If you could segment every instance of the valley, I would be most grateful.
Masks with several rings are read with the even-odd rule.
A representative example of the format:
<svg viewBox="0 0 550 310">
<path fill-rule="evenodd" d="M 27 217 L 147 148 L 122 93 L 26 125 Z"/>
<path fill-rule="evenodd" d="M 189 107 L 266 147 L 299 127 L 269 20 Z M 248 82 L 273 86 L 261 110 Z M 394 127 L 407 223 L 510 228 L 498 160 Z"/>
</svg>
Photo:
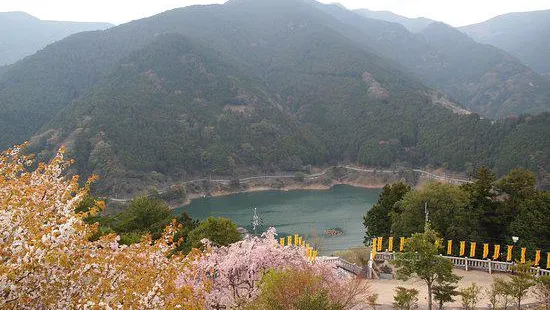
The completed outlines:
<svg viewBox="0 0 550 310">
<path fill-rule="evenodd" d="M 443 169 L 450 172 L 468 173 L 477 167 L 488 166 L 501 175 L 518 166 L 538 172 L 542 184 L 546 183 L 550 160 L 549 114 L 550 100 L 550 83 L 502 51 L 479 44 L 444 24 L 433 24 L 422 30 L 423 39 L 397 24 L 367 18 L 337 6 L 297 0 L 240 1 L 221 5 L 197 6 L 177 9 L 101 31 L 80 33 L 60 41 L 6 69 L 0 78 L 0 146 L 4 148 L 30 139 L 29 151 L 47 161 L 62 144 L 76 163 L 72 172 L 87 178 L 93 174 L 101 176 L 92 189 L 96 194 L 114 197 L 128 197 L 188 180 L 218 176 L 227 180 L 239 175 L 269 175 L 284 172 L 307 172 L 309 166 L 322 167 L 343 163 L 385 169 L 392 166 Z"/>
<path fill-rule="evenodd" d="M 133 2 L 75 1 L 64 3 L 1 0 L 0 11 L 0 155 L 0 309 L 153 309 L 332 310 L 444 308 L 445 304 L 472 310 L 489 301 L 492 309 L 549 307 L 550 293 L 550 49 L 550 17 L 547 5 L 522 2 L 433 2 L 381 1 L 367 10 L 351 0 L 330 4 L 313 0 L 230 0 L 215 4 L 191 0 L 181 9 L 175 1 Z M 47 17 L 66 18 L 79 22 L 49 21 Z M 110 20 L 118 25 L 89 21 Z M 495 12 L 511 12 L 516 12 L 493 17 Z"/>
</svg>

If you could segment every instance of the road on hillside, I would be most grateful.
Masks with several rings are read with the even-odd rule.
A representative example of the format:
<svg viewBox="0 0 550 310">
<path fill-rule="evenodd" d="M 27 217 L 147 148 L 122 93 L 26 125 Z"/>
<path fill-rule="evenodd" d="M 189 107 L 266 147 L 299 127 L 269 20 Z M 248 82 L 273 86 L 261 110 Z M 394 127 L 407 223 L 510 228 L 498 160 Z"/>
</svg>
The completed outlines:
<svg viewBox="0 0 550 310">
<path fill-rule="evenodd" d="M 320 172 L 311 174 L 305 176 L 305 179 L 311 180 L 326 175 L 332 168 L 341 167 L 350 170 L 371 173 L 396 173 L 396 170 L 381 170 L 370 168 L 364 168 L 346 165 L 342 166 L 332 166 L 325 169 Z M 470 180 L 461 179 L 449 177 L 445 175 L 437 175 L 433 173 L 419 169 L 411 169 L 415 172 L 428 177 L 432 179 L 445 181 L 456 184 L 470 183 Z M 253 180 L 262 179 L 292 178 L 296 177 L 296 172 L 288 172 L 280 175 L 269 175 L 255 176 L 239 179 L 239 183 L 246 183 Z M 207 181 L 217 183 L 228 184 L 233 180 L 229 179 L 216 179 L 200 178 L 202 179 L 197 179 L 185 181 L 177 184 L 187 184 Z M 110 198 L 111 201 L 120 202 L 126 202 L 131 199 Z M 157 191 L 161 194 L 165 193 L 170 188 L 168 188 Z"/>
</svg>

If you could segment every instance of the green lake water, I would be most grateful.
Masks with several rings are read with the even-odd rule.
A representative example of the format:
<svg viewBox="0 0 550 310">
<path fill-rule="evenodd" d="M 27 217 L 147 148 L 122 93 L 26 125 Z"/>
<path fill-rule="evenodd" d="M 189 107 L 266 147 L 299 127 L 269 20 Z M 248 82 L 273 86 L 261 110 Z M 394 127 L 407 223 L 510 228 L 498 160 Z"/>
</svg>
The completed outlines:
<svg viewBox="0 0 550 310">
<path fill-rule="evenodd" d="M 363 215 L 377 200 L 381 189 L 366 189 L 343 185 L 339 185 L 326 190 L 269 191 L 242 193 L 219 197 L 211 197 L 196 199 L 186 206 L 176 209 L 176 213 L 187 211 L 190 216 L 201 220 L 210 216 L 231 218 L 237 225 L 245 227 L 250 231 L 254 207 L 263 221 L 262 229 L 272 226 L 275 227 L 280 235 L 297 234 L 307 236 L 315 232 L 321 237 L 321 249 L 324 254 L 361 245 L 364 237 Z M 323 235 L 324 229 L 339 228 L 344 231 L 344 236 L 328 237 Z"/>
</svg>

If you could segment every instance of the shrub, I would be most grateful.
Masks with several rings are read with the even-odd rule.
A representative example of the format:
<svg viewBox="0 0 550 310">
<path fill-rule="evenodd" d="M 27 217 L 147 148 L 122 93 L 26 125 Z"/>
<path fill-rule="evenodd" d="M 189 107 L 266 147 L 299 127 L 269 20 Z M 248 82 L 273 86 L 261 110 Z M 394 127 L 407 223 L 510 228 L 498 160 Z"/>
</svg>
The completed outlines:
<svg viewBox="0 0 550 310">
<path fill-rule="evenodd" d="M 230 219 L 209 217 L 208 219 L 202 222 L 194 229 L 188 235 L 190 246 L 194 248 L 202 248 L 202 239 L 208 239 L 213 245 L 220 246 L 225 246 L 241 240 L 241 236 L 237 229 L 237 226 Z"/>
<path fill-rule="evenodd" d="M 462 305 L 464 309 L 469 310 L 474 310 L 479 302 L 480 299 L 481 287 L 476 284 L 477 283 L 473 283 L 468 287 L 460 289 L 460 293 L 462 298 Z"/>
<path fill-rule="evenodd" d="M 500 296 L 498 288 L 498 284 L 495 282 L 496 283 L 492 283 L 490 287 L 486 289 L 486 295 L 488 298 L 491 308 L 491 310 L 496 310 L 499 306 L 499 304 Z"/>
<path fill-rule="evenodd" d="M 494 290 L 497 295 L 503 299 L 501 299 L 502 309 L 507 310 L 509 305 L 513 302 L 513 299 L 511 295 L 510 284 L 509 282 L 502 278 L 495 278 L 494 281 Z"/>
<path fill-rule="evenodd" d="M 402 287 L 397 287 L 395 290 L 396 294 L 394 296 L 394 300 L 393 305 L 395 309 L 402 310 L 407 310 L 416 309 L 418 306 L 418 290 L 414 289 L 409 289 Z"/>
<path fill-rule="evenodd" d="M 454 302 L 454 296 L 460 295 L 457 290 L 457 286 L 449 282 L 443 282 L 441 283 L 437 283 L 433 288 L 434 300 L 438 303 L 438 307 L 440 310 L 443 309 L 444 304 L 450 302 Z"/>
<path fill-rule="evenodd" d="M 532 263 L 527 263 L 523 264 L 518 264 L 513 266 L 512 269 L 513 273 L 510 277 L 509 285 L 507 286 L 509 295 L 515 299 L 517 308 L 519 310 L 521 307 L 521 303 L 524 298 L 528 295 L 529 289 L 535 285 L 535 280 L 534 276 L 531 272 Z"/>
<path fill-rule="evenodd" d="M 259 286 L 260 292 L 257 299 L 248 305 L 246 309 L 271 310 L 277 310 L 281 309 L 290 310 L 338 310 L 351 309 L 357 305 L 357 296 L 361 293 L 365 293 L 366 288 L 356 285 L 350 285 L 346 282 L 341 280 L 336 280 L 332 277 L 328 277 L 324 269 L 314 268 L 299 269 L 291 268 L 292 269 L 278 270 L 272 269 L 263 276 Z M 360 282 L 353 282 L 356 284 Z"/>
</svg>

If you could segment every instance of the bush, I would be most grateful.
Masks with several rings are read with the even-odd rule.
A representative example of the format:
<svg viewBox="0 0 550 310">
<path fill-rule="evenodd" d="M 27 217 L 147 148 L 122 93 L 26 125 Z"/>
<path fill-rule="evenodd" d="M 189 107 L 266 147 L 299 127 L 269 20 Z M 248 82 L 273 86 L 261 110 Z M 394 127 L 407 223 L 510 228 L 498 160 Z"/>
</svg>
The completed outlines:
<svg viewBox="0 0 550 310">
<path fill-rule="evenodd" d="M 457 286 L 449 282 L 437 283 L 433 288 L 434 299 L 438 304 L 439 310 L 443 309 L 444 304 L 450 302 L 454 302 L 454 296 L 459 295 L 459 292 L 456 290 Z"/>
<path fill-rule="evenodd" d="M 509 305 L 513 302 L 513 299 L 511 295 L 510 284 L 509 282 L 502 278 L 495 278 L 494 281 L 494 292 L 497 296 L 502 298 L 501 300 L 502 308 L 505 310 L 507 310 Z"/>
<path fill-rule="evenodd" d="M 529 263 L 513 265 L 512 269 L 513 273 L 510 277 L 509 285 L 507 286 L 509 295 L 514 298 L 516 303 L 517 309 L 521 309 L 521 304 L 524 298 L 528 295 L 529 289 L 535 285 L 535 280 L 534 276 L 531 272 L 532 263 L 528 262 Z"/>
<path fill-rule="evenodd" d="M 162 233 L 164 229 L 169 223 L 171 218 L 173 217 L 169 206 L 163 201 L 157 198 L 139 197 L 130 201 L 129 207 L 115 217 L 113 230 L 121 234 L 125 234 L 130 233 L 134 234 L 148 232 L 152 234 L 153 239 L 157 239 Z"/>
<path fill-rule="evenodd" d="M 476 284 L 477 283 L 472 283 L 471 286 L 461 289 L 460 292 L 462 299 L 462 304 L 464 309 L 469 310 L 474 310 L 479 302 L 480 299 L 481 287 Z"/>
<path fill-rule="evenodd" d="M 243 239 L 237 229 L 237 226 L 230 219 L 209 217 L 208 219 L 202 222 L 194 229 L 189 234 L 189 245 L 193 248 L 202 248 L 202 239 L 208 239 L 213 245 L 220 246 L 225 246 Z"/>
<path fill-rule="evenodd" d="M 357 305 L 357 295 L 365 293 L 366 288 L 359 285 L 348 285 L 327 277 L 321 272 L 312 268 L 302 269 L 271 270 L 264 275 L 260 284 L 260 292 L 259 297 L 245 308 L 248 310 L 277 310 L 281 309 L 290 310 L 340 310 L 351 309 Z"/>
<path fill-rule="evenodd" d="M 408 289 L 399 286 L 395 290 L 396 294 L 394 296 L 394 300 L 393 305 L 395 309 L 402 310 L 407 310 L 416 309 L 418 306 L 418 290 L 414 289 Z"/>
<path fill-rule="evenodd" d="M 498 308 L 499 304 L 500 296 L 498 288 L 498 284 L 495 282 L 496 283 L 492 283 L 490 287 L 486 289 L 486 295 L 488 298 L 491 308 L 491 310 L 494 310 Z"/>
</svg>

